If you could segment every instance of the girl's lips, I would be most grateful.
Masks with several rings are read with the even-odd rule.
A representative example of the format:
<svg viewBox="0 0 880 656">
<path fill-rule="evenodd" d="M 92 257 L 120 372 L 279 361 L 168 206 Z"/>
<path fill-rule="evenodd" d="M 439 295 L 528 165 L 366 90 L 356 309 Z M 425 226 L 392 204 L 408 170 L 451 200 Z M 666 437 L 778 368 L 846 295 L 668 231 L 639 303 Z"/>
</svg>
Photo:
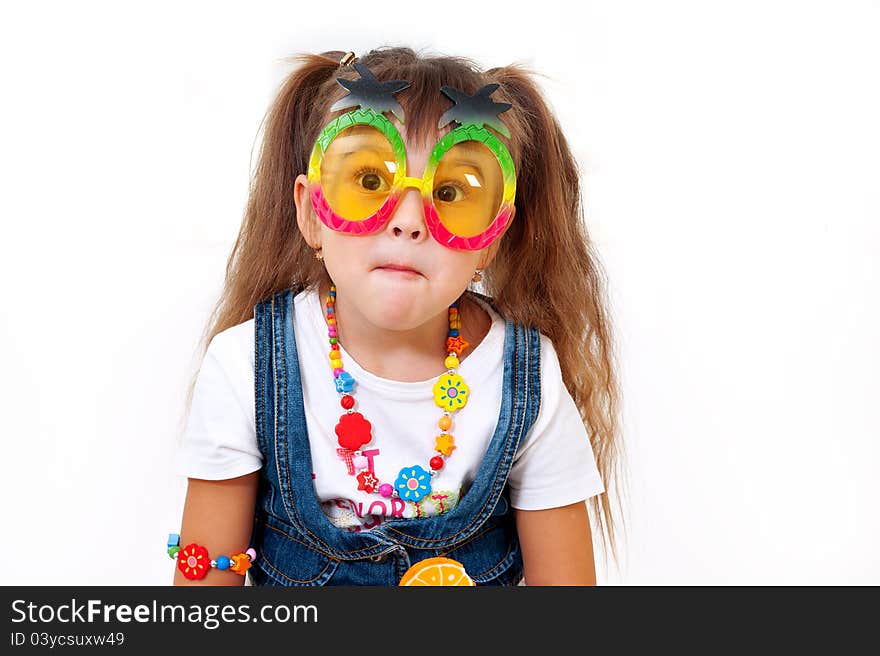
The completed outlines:
<svg viewBox="0 0 880 656">
<path fill-rule="evenodd" d="M 397 276 L 408 277 L 419 277 L 422 275 L 420 273 L 411 269 L 401 268 L 396 268 L 387 266 L 385 267 L 377 267 L 376 270 Z"/>
<path fill-rule="evenodd" d="M 385 265 L 376 268 L 380 270 L 396 273 L 406 273 L 416 275 L 422 275 L 417 271 L 406 267 L 402 267 L 394 265 Z"/>
</svg>

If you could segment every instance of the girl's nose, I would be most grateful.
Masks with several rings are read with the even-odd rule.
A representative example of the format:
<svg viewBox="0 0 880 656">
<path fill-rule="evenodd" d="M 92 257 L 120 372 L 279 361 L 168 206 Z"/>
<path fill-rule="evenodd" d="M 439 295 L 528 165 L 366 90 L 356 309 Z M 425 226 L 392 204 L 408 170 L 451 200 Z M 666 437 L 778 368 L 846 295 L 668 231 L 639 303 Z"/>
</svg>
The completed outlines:
<svg viewBox="0 0 880 656">
<path fill-rule="evenodd" d="M 416 241 L 421 241 L 427 238 L 427 228 L 424 214 L 422 197 L 419 188 L 412 186 L 404 189 L 400 199 L 390 219 L 387 227 L 395 237 L 401 236 Z"/>
</svg>

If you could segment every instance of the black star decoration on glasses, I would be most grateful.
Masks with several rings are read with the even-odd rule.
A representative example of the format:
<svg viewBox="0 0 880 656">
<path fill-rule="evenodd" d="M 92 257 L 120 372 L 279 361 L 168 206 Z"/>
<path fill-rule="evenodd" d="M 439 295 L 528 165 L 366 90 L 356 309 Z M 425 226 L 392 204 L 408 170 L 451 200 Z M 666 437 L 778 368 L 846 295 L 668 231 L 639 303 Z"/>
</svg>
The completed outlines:
<svg viewBox="0 0 880 656">
<path fill-rule="evenodd" d="M 350 92 L 347 95 L 337 101 L 329 109 L 333 111 L 358 105 L 363 109 L 370 109 L 378 113 L 390 110 L 403 124 L 404 120 L 403 110 L 399 103 L 393 98 L 393 94 L 401 91 L 409 87 L 412 83 L 402 80 L 393 80 L 382 82 L 361 62 L 355 62 L 354 67 L 362 78 L 351 80 L 337 77 L 337 82 Z"/>
<path fill-rule="evenodd" d="M 504 123 L 499 119 L 497 115 L 509 109 L 513 105 L 502 102 L 495 102 L 488 97 L 501 85 L 493 82 L 481 88 L 472 96 L 464 92 L 449 86 L 442 86 L 441 91 L 456 104 L 450 108 L 441 116 L 438 126 L 439 130 L 452 121 L 456 121 L 463 125 L 472 123 L 482 126 L 489 126 L 506 137 L 510 137 L 509 131 Z"/>
</svg>

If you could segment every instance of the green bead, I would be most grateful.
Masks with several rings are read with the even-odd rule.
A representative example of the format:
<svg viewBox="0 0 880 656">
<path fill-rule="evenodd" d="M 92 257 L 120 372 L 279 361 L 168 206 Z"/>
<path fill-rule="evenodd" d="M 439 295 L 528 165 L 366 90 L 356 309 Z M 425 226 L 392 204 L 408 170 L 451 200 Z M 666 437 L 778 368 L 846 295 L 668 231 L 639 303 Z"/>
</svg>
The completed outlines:
<svg viewBox="0 0 880 656">
<path fill-rule="evenodd" d="M 177 554 L 180 550 L 180 546 L 173 546 L 168 548 L 168 554 L 170 558 L 175 559 L 177 555 Z"/>
<path fill-rule="evenodd" d="M 334 337 L 331 337 L 329 340 L 331 344 L 335 344 L 338 343 L 338 338 Z"/>
</svg>

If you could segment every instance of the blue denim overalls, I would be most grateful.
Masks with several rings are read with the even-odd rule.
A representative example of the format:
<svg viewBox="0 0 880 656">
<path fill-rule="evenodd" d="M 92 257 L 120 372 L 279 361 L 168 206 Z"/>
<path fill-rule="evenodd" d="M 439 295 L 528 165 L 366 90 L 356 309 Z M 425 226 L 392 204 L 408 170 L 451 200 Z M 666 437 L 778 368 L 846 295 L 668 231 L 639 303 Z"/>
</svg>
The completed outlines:
<svg viewBox="0 0 880 656">
<path fill-rule="evenodd" d="M 249 571 L 253 585 L 313 586 L 318 585 L 361 585 L 396 586 L 406 570 L 413 564 L 428 557 L 445 556 L 460 561 L 477 585 L 518 585 L 523 575 L 523 563 L 506 488 L 507 477 L 517 448 L 537 417 L 540 401 L 540 335 L 537 328 L 520 327 L 507 320 L 504 340 L 503 395 L 497 427 L 472 485 L 463 491 L 458 505 L 446 513 L 425 518 L 389 518 L 374 529 L 351 533 L 334 525 L 322 511 L 311 476 L 312 466 L 304 409 L 293 317 L 293 298 L 299 290 L 290 287 L 255 305 L 255 393 L 256 433 L 264 462 L 260 475 L 252 538 L 258 556 Z M 495 308 L 489 296 L 473 292 Z"/>
</svg>

